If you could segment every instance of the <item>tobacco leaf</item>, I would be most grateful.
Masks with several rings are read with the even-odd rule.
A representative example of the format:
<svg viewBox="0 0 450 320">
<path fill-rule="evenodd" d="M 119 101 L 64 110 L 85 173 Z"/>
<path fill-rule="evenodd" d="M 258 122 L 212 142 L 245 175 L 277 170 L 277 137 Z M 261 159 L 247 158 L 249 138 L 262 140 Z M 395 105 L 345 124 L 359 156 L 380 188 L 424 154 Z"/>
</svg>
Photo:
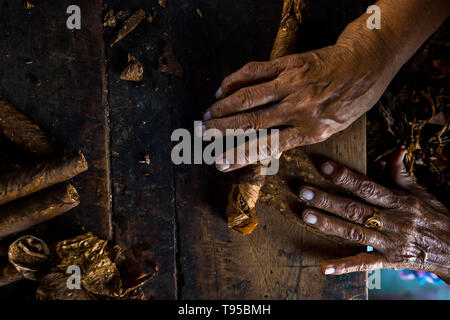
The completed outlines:
<svg viewBox="0 0 450 320">
<path fill-rule="evenodd" d="M 65 271 L 69 265 L 78 265 L 81 269 L 83 276 L 81 280 L 82 287 L 89 293 L 99 298 L 124 299 L 140 299 L 144 298 L 141 288 L 141 286 L 153 277 L 156 271 L 151 274 L 142 273 L 131 281 L 122 281 L 128 276 L 120 274 L 119 270 L 126 262 L 126 258 L 119 246 L 110 246 L 107 241 L 98 238 L 92 235 L 92 232 L 87 234 L 59 242 L 56 246 L 56 252 L 59 259 L 58 267 L 61 271 Z"/>
<path fill-rule="evenodd" d="M 177 76 L 181 78 L 183 77 L 183 69 L 180 63 L 176 57 L 174 53 L 173 48 L 171 44 L 166 44 L 162 54 L 159 59 L 159 71 L 164 73 L 171 74 Z"/>
<path fill-rule="evenodd" d="M 141 81 L 143 78 L 143 67 L 141 63 L 134 57 L 132 55 L 128 54 L 128 64 L 127 66 L 122 73 L 120 77 L 120 79 L 130 81 Z"/>
<path fill-rule="evenodd" d="M 112 48 L 117 42 L 118 42 L 135 29 L 139 24 L 146 16 L 146 13 L 141 9 L 140 9 L 134 13 L 124 24 L 120 30 L 118 32 L 115 39 L 111 45 Z"/>
</svg>

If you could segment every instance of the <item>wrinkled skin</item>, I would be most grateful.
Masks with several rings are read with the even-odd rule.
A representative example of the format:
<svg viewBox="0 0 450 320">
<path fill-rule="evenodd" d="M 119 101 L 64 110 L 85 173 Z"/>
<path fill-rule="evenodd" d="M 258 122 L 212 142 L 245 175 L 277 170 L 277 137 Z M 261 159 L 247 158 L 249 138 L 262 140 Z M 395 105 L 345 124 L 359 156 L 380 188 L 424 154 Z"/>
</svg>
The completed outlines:
<svg viewBox="0 0 450 320">
<path fill-rule="evenodd" d="M 396 184 L 401 187 L 403 191 L 392 191 L 334 162 L 327 162 L 322 167 L 322 173 L 333 182 L 359 197 L 360 201 L 338 196 L 310 186 L 301 187 L 299 194 L 301 200 L 305 201 L 310 208 L 304 210 L 302 217 L 308 225 L 327 234 L 337 236 L 364 245 L 372 246 L 375 252 L 361 253 L 355 256 L 323 262 L 322 271 L 326 274 L 339 275 L 352 272 L 367 271 L 384 268 L 393 269 L 407 269 L 433 272 L 450 285 L 450 212 L 438 201 L 426 192 L 406 171 L 403 164 L 405 151 L 399 150 L 391 162 L 391 174 Z M 379 218 L 383 226 L 378 230 L 365 227 L 364 222 L 374 214 L 374 207 L 378 208 Z"/>
<path fill-rule="evenodd" d="M 216 94 L 218 101 L 204 112 L 202 129 L 196 131 L 206 138 L 210 138 L 211 129 L 219 130 L 223 135 L 227 134 L 226 129 L 262 129 L 279 128 L 279 144 L 270 144 L 255 157 L 249 156 L 249 143 L 246 144 L 246 152 L 235 157 L 232 163 L 226 163 L 223 159 L 233 159 L 233 157 L 225 154 L 216 159 L 218 169 L 226 172 L 234 170 L 263 159 L 274 157 L 281 152 L 295 147 L 317 143 L 346 128 L 372 107 L 380 97 L 392 79 L 401 67 L 446 18 L 450 10 L 450 2 L 443 0 L 380 0 L 375 3 L 381 10 L 381 26 L 380 30 L 367 28 L 368 13 L 363 15 L 347 26 L 340 36 L 335 45 L 308 52 L 282 57 L 268 62 L 250 62 L 242 68 L 224 79 Z"/>
<path fill-rule="evenodd" d="M 317 143 L 325 140 L 333 134 L 346 128 L 367 110 L 359 106 L 373 105 L 381 95 L 387 84 L 380 72 L 367 72 L 369 66 L 355 69 L 355 64 L 360 64 L 364 59 L 352 50 L 340 45 L 336 45 L 305 53 L 287 56 L 272 61 L 249 63 L 240 70 L 226 78 L 221 85 L 220 100 L 207 110 L 205 119 L 212 118 L 204 123 L 206 130 L 214 128 L 226 135 L 226 129 L 261 129 L 288 126 L 280 131 L 279 148 L 272 147 L 267 153 L 267 157 L 293 147 Z M 237 159 L 230 170 L 240 168 L 248 159 Z M 267 80 L 261 84 L 250 85 L 250 84 Z M 262 105 L 267 105 L 256 110 L 254 108 Z M 340 70 L 334 69 L 339 64 Z"/>
</svg>

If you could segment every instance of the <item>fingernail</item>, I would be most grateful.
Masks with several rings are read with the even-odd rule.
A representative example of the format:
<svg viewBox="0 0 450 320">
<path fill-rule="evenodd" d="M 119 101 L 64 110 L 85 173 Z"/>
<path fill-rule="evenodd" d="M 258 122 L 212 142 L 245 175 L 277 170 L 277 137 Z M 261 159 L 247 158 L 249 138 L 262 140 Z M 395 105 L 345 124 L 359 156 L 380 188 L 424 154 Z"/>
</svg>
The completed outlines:
<svg viewBox="0 0 450 320">
<path fill-rule="evenodd" d="M 330 266 L 331 267 L 327 267 L 324 273 L 325 273 L 325 275 L 333 274 L 335 271 L 335 269 L 334 268 Z"/>
<path fill-rule="evenodd" d="M 203 116 L 203 121 L 207 121 L 211 119 L 211 115 L 210 111 L 207 111 Z"/>
<path fill-rule="evenodd" d="M 313 225 L 316 224 L 317 220 L 317 217 L 315 215 L 311 214 L 306 214 L 304 218 L 304 221 L 309 224 Z"/>
<path fill-rule="evenodd" d="M 322 171 L 327 175 L 331 175 L 333 172 L 335 168 L 334 167 L 330 162 L 326 162 L 322 167 Z"/>
<path fill-rule="evenodd" d="M 221 96 L 222 96 L 223 92 L 221 87 L 218 87 L 220 88 L 216 91 L 215 96 L 218 100 Z"/>
<path fill-rule="evenodd" d="M 224 171 L 230 168 L 230 164 L 227 162 L 223 163 L 225 164 L 216 164 L 216 168 L 220 171 Z"/>
<path fill-rule="evenodd" d="M 308 201 L 313 199 L 314 198 L 314 194 L 311 190 L 307 189 L 304 189 L 300 191 L 300 198 L 304 200 L 306 200 Z"/>
</svg>

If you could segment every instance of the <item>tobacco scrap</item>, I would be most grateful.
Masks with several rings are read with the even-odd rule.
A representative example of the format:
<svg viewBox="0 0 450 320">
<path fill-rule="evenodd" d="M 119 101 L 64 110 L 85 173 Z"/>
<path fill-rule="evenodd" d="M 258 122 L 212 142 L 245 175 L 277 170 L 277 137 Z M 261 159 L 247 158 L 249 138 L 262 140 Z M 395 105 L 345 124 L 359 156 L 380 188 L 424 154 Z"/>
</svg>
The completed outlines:
<svg viewBox="0 0 450 320">
<path fill-rule="evenodd" d="M 71 185 L 66 185 L 53 190 L 46 190 L 27 197 L 20 201 L 16 201 L 0 207 L 0 239 L 4 238 L 10 235 L 26 230 L 31 227 L 49 220 L 68 211 L 77 206 L 80 202 L 79 196 L 75 188 Z"/>
<path fill-rule="evenodd" d="M 174 53 L 173 48 L 171 44 L 166 44 L 165 49 L 164 47 L 163 53 L 159 59 L 159 66 L 158 70 L 161 72 L 174 75 L 181 78 L 183 77 L 183 69 L 180 63 L 176 57 Z"/>
<path fill-rule="evenodd" d="M 26 1 L 24 4 L 25 9 L 30 10 L 35 6 L 29 1 Z"/>
<path fill-rule="evenodd" d="M 0 97 L 0 133 L 2 134 L 15 143 L 21 146 L 28 151 L 40 157 L 47 157 L 60 153 L 60 148 L 55 141 L 42 131 L 38 126 L 4 99 Z"/>
<path fill-rule="evenodd" d="M 0 261 L 0 287 L 5 286 L 10 284 L 24 279 L 23 275 L 15 269 L 15 268 L 12 264 L 11 265 L 7 259 L 2 258 Z"/>
<path fill-rule="evenodd" d="M 120 77 L 120 79 L 130 81 L 141 81 L 143 78 L 143 67 L 141 63 L 135 58 L 132 55 L 128 54 L 128 64 L 126 68 L 123 71 Z"/>
<path fill-rule="evenodd" d="M 104 18 L 104 24 L 103 22 L 104 27 L 106 27 L 115 28 L 117 24 L 117 20 L 122 20 L 128 17 L 129 16 L 129 12 L 127 11 L 121 11 L 123 10 L 116 12 L 115 14 L 113 9 L 109 9 Z"/>
<path fill-rule="evenodd" d="M 82 287 L 90 294 L 100 298 L 127 299 L 143 299 L 144 297 L 141 286 L 153 277 L 157 270 L 150 274 L 142 273 L 130 279 L 129 275 L 122 273 L 127 271 L 122 267 L 126 267 L 127 260 L 123 252 L 120 247 L 108 245 L 108 241 L 97 238 L 91 232 L 87 234 L 59 242 L 56 246 L 56 252 L 59 259 L 58 267 L 63 273 L 71 265 L 76 265 L 80 266 L 83 276 L 81 282 Z"/>
<path fill-rule="evenodd" d="M 163 8 L 165 8 L 167 4 L 167 1 L 169 0 L 158 0 L 158 4 Z"/>
<path fill-rule="evenodd" d="M 0 175 L 0 205 L 26 196 L 59 183 L 66 181 L 87 170 L 88 166 L 84 156 L 80 150 L 36 165 Z"/>
<path fill-rule="evenodd" d="M 146 17 L 146 13 L 141 9 L 137 11 L 124 23 L 124 24 L 121 29 L 117 32 L 116 38 L 111 45 L 111 47 L 112 47 L 123 38 L 136 28 L 142 20 Z"/>
<path fill-rule="evenodd" d="M 39 287 L 36 292 L 36 300 L 105 300 L 114 299 L 118 300 L 139 299 L 145 299 L 141 286 L 157 274 L 158 267 L 154 267 L 150 273 L 139 272 L 135 267 L 130 265 L 128 259 L 119 246 L 111 245 L 107 240 L 103 240 L 89 233 L 70 239 L 60 241 L 50 250 L 45 242 L 32 236 L 26 236 L 19 239 L 10 246 L 8 252 L 8 257 L 10 264 L 4 262 L 0 263 L 0 286 L 25 278 L 39 282 Z M 81 288 L 75 290 L 67 286 L 70 274 L 66 273 L 69 266 L 79 266 L 82 276 L 80 280 Z"/>
</svg>

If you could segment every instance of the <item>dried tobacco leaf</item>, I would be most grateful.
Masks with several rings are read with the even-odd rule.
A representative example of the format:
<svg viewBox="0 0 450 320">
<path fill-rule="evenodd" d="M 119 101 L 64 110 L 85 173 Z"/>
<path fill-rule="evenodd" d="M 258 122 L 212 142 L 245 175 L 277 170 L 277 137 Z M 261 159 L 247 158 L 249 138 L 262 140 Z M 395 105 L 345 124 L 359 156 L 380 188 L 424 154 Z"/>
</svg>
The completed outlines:
<svg viewBox="0 0 450 320">
<path fill-rule="evenodd" d="M 16 269 L 6 258 L 1 258 L 0 263 L 0 287 L 5 286 L 10 284 L 24 279 L 23 275 L 19 272 Z"/>
<path fill-rule="evenodd" d="M 129 12 L 127 11 L 119 11 L 116 13 L 115 14 L 113 9 L 109 9 L 104 18 L 104 27 L 106 27 L 115 28 L 117 24 L 117 20 L 122 20 L 129 16 Z"/>
<path fill-rule="evenodd" d="M 164 73 L 171 74 L 177 76 L 181 78 L 183 77 L 183 69 L 180 63 L 176 57 L 174 53 L 173 48 L 171 44 L 166 44 L 163 53 L 160 58 L 159 61 L 159 71 Z"/>
<path fill-rule="evenodd" d="M 111 45 L 111 47 L 112 47 L 137 27 L 142 20 L 146 17 L 146 13 L 141 9 L 137 11 L 124 23 L 124 24 L 121 29 L 117 32 L 116 38 Z"/>
<path fill-rule="evenodd" d="M 126 259 L 121 249 L 117 246 L 109 246 L 107 240 L 102 240 L 92 235 L 92 232 L 87 234 L 59 242 L 56 246 L 56 252 L 60 260 L 58 267 L 61 271 L 65 271 L 69 265 L 76 265 L 80 266 L 83 276 L 81 280 L 82 287 L 89 293 L 99 298 L 124 299 L 139 299 L 143 298 L 141 286 L 153 277 L 155 273 L 149 274 L 140 274 L 131 281 L 123 281 L 122 276 L 125 280 L 126 275 L 121 275 L 119 271 L 121 265 L 125 263 Z"/>
<path fill-rule="evenodd" d="M 128 54 L 128 64 L 127 66 L 122 73 L 120 77 L 120 79 L 130 81 L 141 81 L 143 78 L 143 67 L 141 63 L 135 58 L 132 55 Z"/>
<path fill-rule="evenodd" d="M 167 1 L 169 0 L 158 0 L 158 4 L 163 8 L 165 8 L 167 4 Z"/>
</svg>

